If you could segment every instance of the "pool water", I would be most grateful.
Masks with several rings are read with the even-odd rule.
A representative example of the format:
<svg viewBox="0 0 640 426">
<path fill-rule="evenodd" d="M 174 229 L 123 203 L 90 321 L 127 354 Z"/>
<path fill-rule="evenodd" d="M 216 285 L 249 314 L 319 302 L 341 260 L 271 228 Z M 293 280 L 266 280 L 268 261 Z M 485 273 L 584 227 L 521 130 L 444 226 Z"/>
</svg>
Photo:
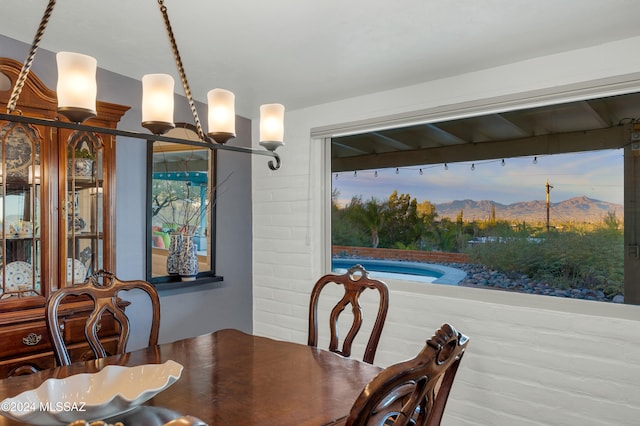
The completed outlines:
<svg viewBox="0 0 640 426">
<path fill-rule="evenodd" d="M 453 269 L 435 265 L 416 262 L 348 258 L 332 258 L 332 272 L 341 274 L 344 273 L 351 267 L 357 264 L 361 264 L 369 273 L 369 277 L 382 279 L 386 278 L 424 282 L 436 282 L 448 272 L 442 268 Z"/>
</svg>

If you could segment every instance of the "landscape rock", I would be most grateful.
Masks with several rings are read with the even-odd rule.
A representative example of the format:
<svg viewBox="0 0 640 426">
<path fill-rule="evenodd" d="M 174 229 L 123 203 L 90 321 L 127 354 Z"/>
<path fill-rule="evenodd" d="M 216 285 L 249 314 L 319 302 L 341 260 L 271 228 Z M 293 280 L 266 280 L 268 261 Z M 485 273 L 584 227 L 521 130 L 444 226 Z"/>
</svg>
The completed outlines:
<svg viewBox="0 0 640 426">
<path fill-rule="evenodd" d="M 536 280 L 524 274 L 518 273 L 502 273 L 492 269 L 484 265 L 469 263 L 443 263 L 432 262 L 431 264 L 438 264 L 449 267 L 459 269 L 466 272 L 466 277 L 459 282 L 458 286 L 493 289 L 497 290 L 550 296 L 617 303 L 624 303 L 624 296 L 620 294 L 608 298 L 602 290 L 595 290 L 585 287 L 581 287 L 565 289 L 560 289 L 549 285 L 543 281 Z"/>
<path fill-rule="evenodd" d="M 491 269 L 483 265 L 464 263 L 449 263 L 445 265 L 447 266 L 460 269 L 466 272 L 468 276 L 458 283 L 459 286 L 482 288 L 489 288 L 506 291 L 512 291 L 530 294 L 547 295 L 557 297 L 574 298 L 578 299 L 593 300 L 617 303 L 624 303 L 624 297 L 620 293 L 612 298 L 605 295 L 603 291 L 581 287 L 577 288 L 563 289 L 554 288 L 543 282 L 535 280 L 525 275 L 519 274 L 506 274 Z"/>
</svg>

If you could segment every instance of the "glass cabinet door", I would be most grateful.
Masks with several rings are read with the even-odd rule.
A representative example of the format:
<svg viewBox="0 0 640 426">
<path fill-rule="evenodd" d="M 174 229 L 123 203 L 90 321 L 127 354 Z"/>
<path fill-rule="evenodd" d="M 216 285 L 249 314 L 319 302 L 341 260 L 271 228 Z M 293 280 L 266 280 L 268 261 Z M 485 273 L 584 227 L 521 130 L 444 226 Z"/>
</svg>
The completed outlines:
<svg viewBox="0 0 640 426">
<path fill-rule="evenodd" d="M 40 158 L 41 137 L 37 129 L 21 123 L 0 122 L 0 299 L 4 300 L 29 296 L 42 295 L 41 287 L 42 255 L 40 228 L 41 220 L 41 191 Z"/>
<path fill-rule="evenodd" d="M 67 142 L 66 167 L 66 198 L 65 202 L 66 218 L 66 285 L 71 285 L 84 282 L 87 277 L 98 270 L 105 268 L 104 251 L 105 234 L 103 221 L 104 207 L 103 195 L 104 155 L 104 144 L 102 138 L 95 134 L 88 132 L 78 131 L 71 134 Z"/>
</svg>

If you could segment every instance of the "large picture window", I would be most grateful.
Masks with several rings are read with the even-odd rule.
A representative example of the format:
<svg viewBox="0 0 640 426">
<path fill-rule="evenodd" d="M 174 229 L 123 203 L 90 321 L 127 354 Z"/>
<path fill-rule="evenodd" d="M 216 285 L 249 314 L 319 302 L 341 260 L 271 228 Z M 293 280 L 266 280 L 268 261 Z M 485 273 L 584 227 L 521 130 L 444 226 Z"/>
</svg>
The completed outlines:
<svg viewBox="0 0 640 426">
<path fill-rule="evenodd" d="M 631 94 L 419 124 L 331 138 L 331 232 L 334 257 L 378 257 L 390 259 L 400 256 L 396 251 L 415 252 L 404 258 L 434 263 L 446 263 L 463 271 L 467 278 L 455 282 L 464 285 L 552 296 L 635 304 L 640 304 L 640 287 L 636 285 L 640 266 L 637 190 L 640 170 L 637 141 L 640 133 L 640 93 Z"/>
<path fill-rule="evenodd" d="M 458 285 L 621 303 L 624 299 L 624 263 L 623 152 L 619 150 L 610 150 L 432 165 L 334 173 L 332 177 L 332 244 L 337 247 L 366 247 L 380 250 L 363 252 L 383 259 L 390 256 L 384 249 L 407 250 L 406 257 L 396 251 L 392 256 L 406 261 L 397 264 L 369 262 L 372 272 L 407 271 L 403 278 L 424 281 L 438 264 L 461 269 Z M 408 269 L 406 260 L 420 259 L 433 267 Z M 415 252 L 436 254 L 416 257 Z M 446 253 L 458 254 L 444 261 Z"/>
</svg>

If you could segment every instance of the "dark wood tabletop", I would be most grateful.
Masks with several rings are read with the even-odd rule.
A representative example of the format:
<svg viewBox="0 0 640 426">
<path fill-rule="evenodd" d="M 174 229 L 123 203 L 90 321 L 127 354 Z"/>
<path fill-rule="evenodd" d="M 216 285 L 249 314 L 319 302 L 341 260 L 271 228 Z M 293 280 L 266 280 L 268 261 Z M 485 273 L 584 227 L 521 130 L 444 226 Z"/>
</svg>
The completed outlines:
<svg viewBox="0 0 640 426">
<path fill-rule="evenodd" d="M 125 354 L 48 370 L 30 375 L 0 380 L 0 400 L 17 395 L 23 391 L 36 388 L 45 380 L 53 377 L 62 378 L 74 374 L 98 371 L 108 364 L 134 365 L 162 363 L 172 359 L 184 366 L 181 379 L 154 397 L 138 410 L 128 413 L 123 422 L 130 418 L 130 424 L 142 424 L 134 417 L 145 414 L 153 417 L 187 415 L 195 416 L 211 425 L 323 425 L 341 423 L 346 418 L 353 403 L 364 387 L 381 369 L 375 366 L 351 359 L 347 359 L 328 351 L 303 345 L 250 335 L 236 330 L 227 329 L 208 334 L 143 349 Z M 21 424 L 0 416 L 0 426 Z"/>
</svg>

